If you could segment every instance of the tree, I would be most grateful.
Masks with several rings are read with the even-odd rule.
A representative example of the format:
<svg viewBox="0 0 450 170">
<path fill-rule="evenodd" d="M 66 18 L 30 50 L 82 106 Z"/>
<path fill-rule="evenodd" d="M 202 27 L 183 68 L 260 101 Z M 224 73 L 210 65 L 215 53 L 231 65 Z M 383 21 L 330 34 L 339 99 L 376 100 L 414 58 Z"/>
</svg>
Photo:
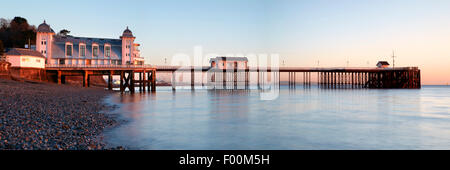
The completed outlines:
<svg viewBox="0 0 450 170">
<path fill-rule="evenodd" d="M 59 34 L 59 35 L 63 36 L 67 36 L 70 32 L 69 30 L 65 29 L 64 29 L 60 31 Z"/>
<path fill-rule="evenodd" d="M 26 19 L 21 17 L 16 16 L 12 21 L 13 22 L 14 22 L 20 25 L 25 24 L 28 26 L 28 23 Z"/>
<path fill-rule="evenodd" d="M 4 48 L 13 48 L 17 47 L 22 48 L 31 41 L 31 44 L 35 44 L 36 34 L 36 29 L 34 26 L 30 26 L 25 18 L 20 17 L 16 17 L 12 20 L 0 19 L 0 40 L 3 42 Z"/>
<path fill-rule="evenodd" d="M 6 29 L 9 25 L 10 21 L 7 20 L 3 18 L 0 18 L 0 26 L 2 29 Z"/>
</svg>

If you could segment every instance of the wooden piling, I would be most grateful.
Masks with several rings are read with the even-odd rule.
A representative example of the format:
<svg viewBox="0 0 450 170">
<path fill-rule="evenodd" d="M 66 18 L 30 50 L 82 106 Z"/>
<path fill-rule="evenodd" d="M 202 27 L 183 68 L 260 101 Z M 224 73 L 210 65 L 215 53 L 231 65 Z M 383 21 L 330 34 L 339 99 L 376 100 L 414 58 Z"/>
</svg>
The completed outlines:
<svg viewBox="0 0 450 170">
<path fill-rule="evenodd" d="M 108 75 L 108 90 L 112 90 L 113 80 L 112 81 L 113 77 L 111 70 Z"/>
<path fill-rule="evenodd" d="M 124 85 L 125 81 L 124 83 L 125 75 L 124 71 L 120 71 L 120 92 L 122 92 L 123 94 L 124 90 Z"/>
<path fill-rule="evenodd" d="M 151 72 L 151 90 L 152 92 L 156 92 L 156 71 L 154 68 Z"/>
</svg>

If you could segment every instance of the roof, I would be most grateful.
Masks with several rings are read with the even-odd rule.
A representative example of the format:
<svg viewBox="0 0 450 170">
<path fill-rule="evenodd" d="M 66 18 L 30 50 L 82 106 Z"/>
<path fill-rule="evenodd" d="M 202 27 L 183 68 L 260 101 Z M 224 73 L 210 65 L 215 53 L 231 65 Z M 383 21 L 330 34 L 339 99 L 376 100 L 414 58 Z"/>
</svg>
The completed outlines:
<svg viewBox="0 0 450 170">
<path fill-rule="evenodd" d="M 44 23 L 40 24 L 38 27 L 37 32 L 48 33 L 54 33 L 53 29 L 50 28 L 50 25 L 46 24 L 46 23 L 44 19 Z"/>
<path fill-rule="evenodd" d="M 45 58 L 45 56 L 43 56 L 40 52 L 33 50 L 22 48 L 10 48 L 6 50 L 6 55 L 10 55 L 25 56 L 32 56 Z"/>
<path fill-rule="evenodd" d="M 121 37 L 125 37 L 134 38 L 134 37 L 131 30 L 127 29 L 129 28 L 127 26 L 126 31 L 125 29 Z"/>
<path fill-rule="evenodd" d="M 59 43 L 60 42 L 64 43 L 66 42 L 70 42 L 75 44 L 84 43 L 88 45 L 91 44 L 95 43 L 101 45 L 105 44 L 116 45 L 120 45 L 121 47 L 122 41 L 121 39 L 99 38 L 84 37 L 66 36 L 61 36 L 55 35 L 54 38 L 55 42 Z"/>
<path fill-rule="evenodd" d="M 386 61 L 380 61 L 376 64 L 378 65 L 380 64 L 383 65 L 391 65 Z"/>
<path fill-rule="evenodd" d="M 79 56 L 79 49 L 80 43 L 84 43 L 86 46 L 85 52 L 87 58 L 92 56 L 93 44 L 97 44 L 100 48 L 98 50 L 99 59 L 103 59 L 101 58 L 104 57 L 104 45 L 107 44 L 111 46 L 110 59 L 120 59 L 122 54 L 122 39 L 98 38 L 82 37 L 66 36 L 62 36 L 54 35 L 54 40 L 52 43 L 52 58 L 66 58 L 65 50 L 65 46 L 68 41 L 73 44 L 72 56 Z"/>
<path fill-rule="evenodd" d="M 210 61 L 211 63 L 213 60 L 226 61 L 248 61 L 248 58 L 246 57 L 217 57 L 215 58 L 211 58 Z"/>
</svg>

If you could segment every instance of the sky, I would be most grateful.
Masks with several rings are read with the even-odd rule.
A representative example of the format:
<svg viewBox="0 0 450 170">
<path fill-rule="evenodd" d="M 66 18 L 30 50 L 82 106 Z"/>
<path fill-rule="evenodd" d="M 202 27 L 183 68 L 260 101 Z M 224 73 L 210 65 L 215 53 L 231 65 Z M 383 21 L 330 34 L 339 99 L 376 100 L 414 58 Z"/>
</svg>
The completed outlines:
<svg viewBox="0 0 450 170">
<path fill-rule="evenodd" d="M 173 55 L 180 53 L 194 56 L 194 46 L 201 46 L 204 55 L 212 53 L 220 55 L 279 54 L 281 63 L 285 66 L 324 67 L 361 67 L 374 66 L 379 60 L 388 60 L 392 65 L 392 52 L 395 51 L 395 65 L 399 67 L 404 66 L 418 66 L 422 71 L 423 84 L 450 84 L 450 1 L 446 0 L 130 0 L 126 1 L 112 0 L 80 0 L 71 2 L 48 0 L 34 1 L 30 0 L 14 1 L 10 0 L 0 5 L 0 17 L 8 19 L 18 16 L 28 19 L 29 23 L 37 26 L 45 20 L 56 31 L 67 29 L 71 31 L 71 35 L 87 37 L 118 38 L 127 26 L 132 30 L 137 42 L 141 44 L 141 54 L 148 64 L 163 65 L 166 57 L 169 64 Z"/>
</svg>

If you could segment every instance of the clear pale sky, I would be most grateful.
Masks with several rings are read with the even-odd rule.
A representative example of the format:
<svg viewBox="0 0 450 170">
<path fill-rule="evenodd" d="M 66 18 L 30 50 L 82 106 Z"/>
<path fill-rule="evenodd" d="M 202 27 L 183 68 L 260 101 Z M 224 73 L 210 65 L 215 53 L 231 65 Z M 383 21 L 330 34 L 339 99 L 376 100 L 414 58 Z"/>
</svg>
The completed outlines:
<svg viewBox="0 0 450 170">
<path fill-rule="evenodd" d="M 113 0 L 80 0 L 71 2 L 46 0 L 34 1 L 30 0 L 14 1 L 1 2 L 0 17 L 10 19 L 16 16 L 27 18 L 30 23 L 37 26 L 45 19 L 56 32 L 64 28 L 70 30 L 72 35 L 93 37 L 118 38 L 127 25 L 132 30 L 137 42 L 141 44 L 141 53 L 149 64 L 163 64 L 166 56 L 169 61 L 174 54 L 182 52 L 192 56 L 194 46 L 201 45 L 205 53 L 231 54 L 266 53 L 279 53 L 282 60 L 286 60 L 286 66 L 317 66 L 317 60 L 320 66 L 346 66 L 349 60 L 349 66 L 374 66 L 378 60 L 387 60 L 392 63 L 392 50 L 396 52 L 396 66 L 419 66 L 422 70 L 423 84 L 445 84 L 450 82 L 450 1 L 446 0 L 134 0 L 125 1 Z"/>
</svg>

